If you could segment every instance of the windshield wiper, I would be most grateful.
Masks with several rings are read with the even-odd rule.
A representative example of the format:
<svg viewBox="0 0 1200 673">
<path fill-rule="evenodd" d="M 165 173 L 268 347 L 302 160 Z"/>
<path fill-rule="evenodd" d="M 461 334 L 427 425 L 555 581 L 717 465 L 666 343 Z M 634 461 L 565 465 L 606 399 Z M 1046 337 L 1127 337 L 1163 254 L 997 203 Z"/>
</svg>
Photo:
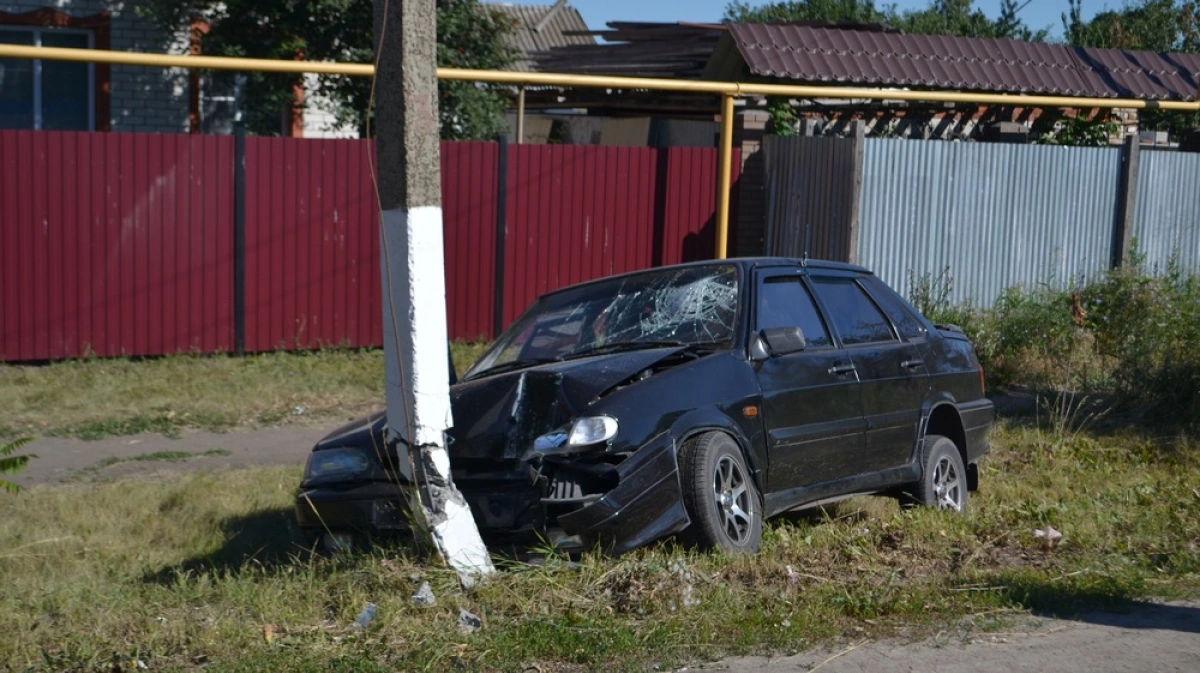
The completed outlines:
<svg viewBox="0 0 1200 673">
<path fill-rule="evenodd" d="M 516 360 L 496 365 L 482 371 L 470 374 L 462 379 L 464 381 L 474 380 L 481 377 L 529 367 L 536 365 L 562 361 L 563 357 L 553 357 L 549 358 L 533 358 Z"/>
</svg>

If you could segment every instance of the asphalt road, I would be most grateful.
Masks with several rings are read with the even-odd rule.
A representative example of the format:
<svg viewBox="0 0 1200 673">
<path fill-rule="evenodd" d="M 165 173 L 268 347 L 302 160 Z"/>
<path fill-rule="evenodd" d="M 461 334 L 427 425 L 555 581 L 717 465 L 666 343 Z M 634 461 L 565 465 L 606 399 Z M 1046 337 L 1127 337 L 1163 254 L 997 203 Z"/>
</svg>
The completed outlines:
<svg viewBox="0 0 1200 673">
<path fill-rule="evenodd" d="M 739 657 L 688 669 L 708 671 L 783 673 L 819 670 L 825 673 L 916 671 L 924 673 L 1036 673 L 1157 672 L 1200 673 L 1200 602 L 1134 603 L 1121 613 L 1094 613 L 1066 619 L 1047 616 L 1019 616 L 1017 625 L 1002 632 L 965 630 L 915 643 L 850 641 L 834 647 L 779 658 Z M 286 427 L 227 433 L 190 432 L 175 440 L 150 434 L 91 441 L 39 437 L 21 452 L 37 454 L 27 470 L 10 479 L 24 486 L 54 485 L 184 470 L 214 470 L 260 465 L 275 466 L 302 465 L 310 448 L 329 429 Z M 160 452 L 183 452 L 196 457 L 176 461 L 136 460 Z M 218 450 L 225 455 L 198 455 Z"/>
</svg>

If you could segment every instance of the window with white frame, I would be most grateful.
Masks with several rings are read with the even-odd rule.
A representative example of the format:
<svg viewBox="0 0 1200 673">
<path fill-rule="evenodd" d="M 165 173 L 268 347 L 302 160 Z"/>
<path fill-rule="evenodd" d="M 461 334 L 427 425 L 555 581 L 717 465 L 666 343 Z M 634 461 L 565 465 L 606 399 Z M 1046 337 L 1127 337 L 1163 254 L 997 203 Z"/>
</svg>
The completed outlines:
<svg viewBox="0 0 1200 673">
<path fill-rule="evenodd" d="M 95 130 L 95 103 L 94 68 L 93 64 L 35 59 L 0 58 L 0 129 L 71 130 Z M 90 31 L 66 28 L 11 26 L 0 26 L 0 44 L 87 49 L 93 47 L 93 36 Z"/>
</svg>

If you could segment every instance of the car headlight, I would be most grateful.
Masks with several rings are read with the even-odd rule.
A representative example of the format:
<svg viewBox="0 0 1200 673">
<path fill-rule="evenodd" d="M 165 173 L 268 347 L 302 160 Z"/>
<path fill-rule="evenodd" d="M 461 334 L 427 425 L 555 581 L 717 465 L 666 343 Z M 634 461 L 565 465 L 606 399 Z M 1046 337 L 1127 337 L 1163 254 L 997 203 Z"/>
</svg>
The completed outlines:
<svg viewBox="0 0 1200 673">
<path fill-rule="evenodd" d="M 583 452 L 609 441 L 617 434 L 618 426 L 616 419 L 607 416 L 579 417 L 569 426 L 565 426 L 537 438 L 529 455 L 569 455 Z"/>
<path fill-rule="evenodd" d="M 607 416 L 596 416 L 592 417 L 582 417 L 577 419 L 572 426 L 567 439 L 567 445 L 574 447 L 583 447 L 611 440 L 616 434 L 618 430 L 618 424 L 615 418 Z"/>
<path fill-rule="evenodd" d="M 367 455 L 359 449 L 347 448 L 337 448 L 311 452 L 305 470 L 305 479 L 335 479 L 352 477 L 368 470 L 370 466 L 370 461 Z"/>
</svg>

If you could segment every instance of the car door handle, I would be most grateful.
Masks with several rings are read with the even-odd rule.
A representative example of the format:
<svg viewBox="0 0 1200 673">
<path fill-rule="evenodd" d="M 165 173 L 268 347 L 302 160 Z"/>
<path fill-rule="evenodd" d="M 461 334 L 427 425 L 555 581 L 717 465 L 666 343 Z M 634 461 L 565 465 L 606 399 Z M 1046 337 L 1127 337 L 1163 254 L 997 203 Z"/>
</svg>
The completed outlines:
<svg viewBox="0 0 1200 673">
<path fill-rule="evenodd" d="M 828 373 L 834 375 L 840 375 L 855 372 L 857 368 L 852 364 L 847 365 L 836 365 L 828 369 Z"/>
<path fill-rule="evenodd" d="M 901 363 L 901 367 L 907 369 L 913 369 L 921 366 L 924 364 L 923 360 L 917 359 L 912 360 L 906 360 Z"/>
</svg>

